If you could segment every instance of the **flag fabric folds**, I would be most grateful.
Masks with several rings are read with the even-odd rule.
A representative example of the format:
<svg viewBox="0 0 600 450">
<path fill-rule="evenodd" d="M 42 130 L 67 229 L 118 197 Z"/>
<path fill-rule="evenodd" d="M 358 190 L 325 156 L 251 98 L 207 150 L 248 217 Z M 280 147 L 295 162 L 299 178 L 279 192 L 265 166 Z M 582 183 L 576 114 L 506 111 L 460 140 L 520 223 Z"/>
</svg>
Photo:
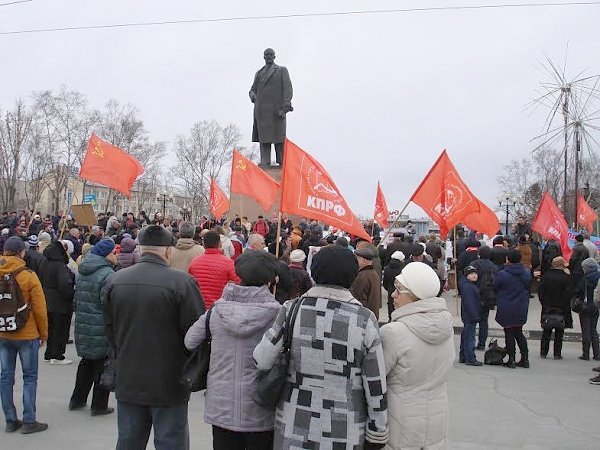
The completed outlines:
<svg viewBox="0 0 600 450">
<path fill-rule="evenodd" d="M 578 223 L 584 225 L 588 231 L 592 231 L 594 222 L 598 220 L 598 216 L 594 209 L 589 205 L 581 193 L 578 193 L 577 211 L 578 219 Z"/>
<path fill-rule="evenodd" d="M 301 216 L 313 218 L 367 240 L 372 239 L 364 229 L 361 223 L 351 210 L 331 177 L 319 162 L 306 152 L 286 138 L 284 148 L 284 157 L 280 211 Z"/>
<path fill-rule="evenodd" d="M 254 198 L 265 212 L 269 211 L 276 199 L 280 184 L 272 178 L 255 164 L 235 149 L 233 155 L 230 188 L 231 192 L 242 194 Z"/>
<path fill-rule="evenodd" d="M 472 230 L 483 233 L 490 237 L 495 235 L 500 229 L 500 224 L 496 213 L 478 199 L 476 197 L 480 210 L 469 214 L 462 219 L 462 223 Z"/>
<path fill-rule="evenodd" d="M 145 171 L 142 165 L 138 160 L 121 149 L 103 140 L 93 133 L 90 138 L 86 154 L 80 169 L 79 177 L 83 179 L 101 184 L 118 191 L 131 198 L 131 189 L 136 179 Z"/>
<path fill-rule="evenodd" d="M 560 245 L 562 252 L 562 256 L 568 261 L 571 255 L 572 251 L 569 245 L 569 232 L 567 223 L 560 210 L 548 192 L 545 192 L 538 211 L 532 224 L 532 229 L 537 232 L 543 237 L 547 239 L 555 239 Z"/>
<path fill-rule="evenodd" d="M 211 212 L 215 218 L 215 219 L 219 219 L 223 214 L 229 210 L 230 206 L 230 202 L 226 195 L 221 189 L 213 178 L 212 180 L 211 178 L 209 207 Z"/>
<path fill-rule="evenodd" d="M 386 201 L 380 186 L 380 184 L 378 181 L 377 187 L 377 191 L 375 205 L 374 221 L 384 228 L 389 227 L 389 212 Z"/>
<path fill-rule="evenodd" d="M 479 202 L 463 181 L 448 156 L 446 150 L 444 150 L 414 193 L 410 200 L 418 205 L 439 225 L 441 238 L 445 238 L 449 229 L 461 222 L 466 215 L 480 211 Z"/>
</svg>

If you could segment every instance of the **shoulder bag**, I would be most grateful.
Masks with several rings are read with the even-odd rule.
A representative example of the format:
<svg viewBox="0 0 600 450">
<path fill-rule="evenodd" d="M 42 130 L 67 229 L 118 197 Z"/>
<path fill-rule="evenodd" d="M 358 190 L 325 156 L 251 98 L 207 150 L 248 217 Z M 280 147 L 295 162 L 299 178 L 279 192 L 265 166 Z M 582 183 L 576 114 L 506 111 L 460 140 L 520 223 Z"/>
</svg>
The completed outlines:
<svg viewBox="0 0 600 450">
<path fill-rule="evenodd" d="M 212 338 L 210 330 L 210 318 L 212 311 L 212 307 L 207 313 L 205 326 L 206 332 L 206 338 L 192 353 L 184 364 L 182 372 L 181 381 L 191 392 L 195 392 L 206 389 L 207 385 L 207 380 L 210 362 L 211 344 Z"/>
<path fill-rule="evenodd" d="M 267 371 L 259 371 L 257 378 L 257 386 L 252 398 L 256 403 L 265 407 L 275 408 L 280 398 L 281 392 L 287 379 L 288 369 L 290 358 L 290 351 L 294 326 L 297 314 L 302 302 L 303 298 L 297 298 L 292 305 L 290 311 L 287 315 L 283 333 L 283 346 L 281 352 L 271 369 Z"/>
</svg>

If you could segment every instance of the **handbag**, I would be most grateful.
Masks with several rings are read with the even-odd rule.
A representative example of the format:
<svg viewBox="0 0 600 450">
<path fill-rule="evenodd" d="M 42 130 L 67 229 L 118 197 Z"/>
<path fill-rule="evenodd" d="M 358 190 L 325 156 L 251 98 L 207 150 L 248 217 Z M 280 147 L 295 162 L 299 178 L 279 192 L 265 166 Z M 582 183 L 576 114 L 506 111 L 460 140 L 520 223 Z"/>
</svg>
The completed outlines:
<svg viewBox="0 0 600 450">
<path fill-rule="evenodd" d="M 210 317 L 212 312 L 212 308 L 207 312 L 205 325 L 206 337 L 198 347 L 194 349 L 184 364 L 181 377 L 181 382 L 189 391 L 194 392 L 206 389 L 207 385 L 207 380 L 210 363 L 211 344 L 212 338 L 210 330 Z"/>
<path fill-rule="evenodd" d="M 100 384 L 104 387 L 110 391 L 114 392 L 116 387 L 116 357 L 114 349 L 111 347 L 109 350 L 108 356 L 105 360 L 104 364 L 104 368 L 100 378 Z"/>
<path fill-rule="evenodd" d="M 275 408 L 280 398 L 281 392 L 286 382 L 290 357 L 290 351 L 294 326 L 298 310 L 300 308 L 303 298 L 297 298 L 292 305 L 291 309 L 286 318 L 283 334 L 283 344 L 282 349 L 273 366 L 267 371 L 259 371 L 257 378 L 257 386 L 255 391 L 252 396 L 253 400 L 259 405 L 270 408 Z"/>
<path fill-rule="evenodd" d="M 551 314 L 544 314 L 541 321 L 542 321 L 541 325 L 544 330 L 550 330 L 555 328 L 558 329 L 565 329 L 565 322 L 564 318 L 562 314 L 555 314 L 549 313 Z"/>
<path fill-rule="evenodd" d="M 584 308 L 585 310 L 585 304 L 587 299 L 585 300 L 582 299 L 578 297 L 573 297 L 571 300 L 571 310 L 576 313 L 581 313 Z"/>
<path fill-rule="evenodd" d="M 492 339 L 487 349 L 484 354 L 484 364 L 489 365 L 502 365 L 507 354 L 507 350 L 504 348 L 499 346 L 496 339 Z"/>
</svg>

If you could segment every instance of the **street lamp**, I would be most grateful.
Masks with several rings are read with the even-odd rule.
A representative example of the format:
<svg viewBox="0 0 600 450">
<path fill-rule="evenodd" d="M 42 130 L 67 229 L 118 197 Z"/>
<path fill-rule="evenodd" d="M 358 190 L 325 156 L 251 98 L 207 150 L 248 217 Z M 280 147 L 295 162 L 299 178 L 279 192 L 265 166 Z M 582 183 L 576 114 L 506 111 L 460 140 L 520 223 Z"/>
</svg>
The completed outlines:
<svg viewBox="0 0 600 450">
<path fill-rule="evenodd" d="M 169 202 L 173 202 L 173 198 L 172 194 L 162 191 L 164 192 L 158 193 L 157 192 L 156 197 L 157 203 L 160 203 L 162 198 L 162 211 L 163 217 L 166 217 L 166 208 L 167 200 L 168 198 Z"/>
<path fill-rule="evenodd" d="M 184 205 L 182 208 L 182 212 L 183 220 L 185 221 L 189 221 L 191 218 L 191 207 Z"/>
<path fill-rule="evenodd" d="M 505 208 L 506 214 L 505 231 L 505 235 L 509 234 L 509 207 L 516 207 L 517 199 L 507 194 L 505 194 L 498 198 L 500 208 Z"/>
</svg>

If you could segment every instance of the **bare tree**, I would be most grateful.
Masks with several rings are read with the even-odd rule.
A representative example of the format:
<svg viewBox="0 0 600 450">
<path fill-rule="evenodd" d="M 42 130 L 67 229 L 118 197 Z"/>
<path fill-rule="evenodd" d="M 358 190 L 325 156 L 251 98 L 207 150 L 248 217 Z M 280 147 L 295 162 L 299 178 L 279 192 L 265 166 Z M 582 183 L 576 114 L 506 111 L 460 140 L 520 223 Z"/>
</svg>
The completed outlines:
<svg viewBox="0 0 600 450">
<path fill-rule="evenodd" d="M 193 211 L 204 213 L 208 210 L 209 192 L 211 178 L 218 179 L 225 172 L 225 168 L 231 160 L 234 147 L 239 147 L 242 135 L 238 127 L 234 124 L 230 124 L 224 127 L 214 120 L 198 122 L 194 124 L 188 136 L 182 135 L 178 136 L 174 149 L 177 159 L 177 163 L 173 171 L 177 179 L 177 185 L 184 194 L 191 198 Z"/>
<path fill-rule="evenodd" d="M 4 209 L 14 209 L 17 190 L 17 184 L 22 174 L 27 142 L 32 124 L 33 117 L 30 109 L 26 107 L 23 101 L 20 99 L 16 101 L 13 111 L 7 111 L 2 119 L 0 126 L 0 179 L 1 195 L 0 199 Z"/>
</svg>

